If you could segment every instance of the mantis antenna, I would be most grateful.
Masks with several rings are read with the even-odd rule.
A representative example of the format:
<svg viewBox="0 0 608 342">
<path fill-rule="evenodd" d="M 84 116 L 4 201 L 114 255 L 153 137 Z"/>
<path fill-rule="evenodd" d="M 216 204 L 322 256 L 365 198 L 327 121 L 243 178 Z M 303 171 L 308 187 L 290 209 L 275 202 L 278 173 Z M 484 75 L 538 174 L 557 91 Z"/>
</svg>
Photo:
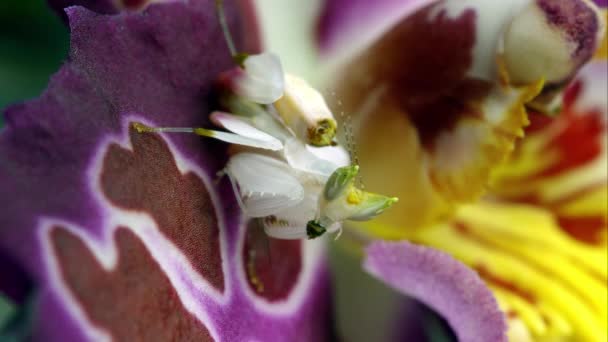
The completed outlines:
<svg viewBox="0 0 608 342">
<path fill-rule="evenodd" d="M 337 98 L 337 105 L 340 109 L 340 116 L 342 123 L 342 135 L 345 143 L 345 147 L 349 154 L 351 161 L 353 165 L 359 166 L 359 159 L 358 155 L 356 142 L 354 138 L 353 128 L 352 121 L 352 117 L 350 114 L 346 114 L 342 107 L 342 101 Z M 362 178 L 359 173 L 357 176 L 357 181 L 358 185 L 361 189 L 365 188 Z M 336 97 L 335 91 L 331 91 L 332 95 Z"/>
<path fill-rule="evenodd" d="M 220 25 L 222 30 L 227 44 L 231 54 L 234 59 L 238 54 L 230 31 L 227 23 L 223 5 L 223 0 L 215 0 L 216 9 Z"/>
<path fill-rule="evenodd" d="M 248 57 L 248 53 L 242 53 L 237 51 L 236 47 L 227 22 L 224 10 L 223 0 L 216 0 L 215 2 L 217 15 L 224 37 L 229 49 L 231 55 L 233 59 L 239 66 L 243 67 L 244 60 Z"/>
</svg>

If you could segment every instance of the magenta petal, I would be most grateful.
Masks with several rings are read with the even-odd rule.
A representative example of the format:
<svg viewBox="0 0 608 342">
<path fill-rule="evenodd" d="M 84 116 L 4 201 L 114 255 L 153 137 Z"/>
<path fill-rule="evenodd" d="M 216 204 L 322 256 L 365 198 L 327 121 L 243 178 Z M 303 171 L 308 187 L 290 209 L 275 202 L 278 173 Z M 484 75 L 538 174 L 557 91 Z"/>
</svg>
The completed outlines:
<svg viewBox="0 0 608 342">
<path fill-rule="evenodd" d="M 323 54 L 328 55 L 336 53 L 342 54 L 346 50 L 361 48 L 372 41 L 395 24 L 422 7 L 431 4 L 437 0 L 380 0 L 376 1 L 362 0 L 325 0 L 323 6 L 321 16 L 317 24 L 317 42 Z"/>
<path fill-rule="evenodd" d="M 475 272 L 445 253 L 406 242 L 374 242 L 366 250 L 367 256 L 363 267 L 371 274 L 395 289 L 405 294 L 413 297 L 428 305 L 445 318 L 452 328 L 460 341 L 471 342 L 507 341 L 506 332 L 507 328 L 505 318 L 492 294 Z"/>
</svg>

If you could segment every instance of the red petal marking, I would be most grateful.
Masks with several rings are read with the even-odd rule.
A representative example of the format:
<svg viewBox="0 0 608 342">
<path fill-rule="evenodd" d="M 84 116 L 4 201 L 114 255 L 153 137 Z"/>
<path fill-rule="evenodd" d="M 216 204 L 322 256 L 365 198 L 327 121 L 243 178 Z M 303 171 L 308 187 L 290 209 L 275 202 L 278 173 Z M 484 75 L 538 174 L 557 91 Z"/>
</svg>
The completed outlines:
<svg viewBox="0 0 608 342">
<path fill-rule="evenodd" d="M 242 257 L 245 270 L 248 278 L 248 282 L 251 288 L 254 292 L 270 301 L 276 301 L 286 299 L 298 281 L 298 276 L 302 268 L 302 242 L 299 240 L 286 240 L 274 239 L 267 236 L 260 225 L 253 219 L 249 224 L 246 234 Z"/>
<path fill-rule="evenodd" d="M 483 263 L 481 262 L 471 267 L 476 270 L 480 277 L 486 281 L 493 284 L 522 298 L 531 304 L 535 304 L 537 300 L 534 295 L 518 287 L 514 284 L 491 273 Z M 482 245 L 491 249 L 500 249 L 499 247 L 494 245 L 480 237 L 476 235 L 466 223 L 456 221 L 451 226 L 454 230 L 466 238 L 473 241 L 477 244 Z M 507 253 L 516 258 L 520 258 L 516 255 L 508 252 Z"/>
<path fill-rule="evenodd" d="M 482 264 L 478 264 L 473 267 L 478 273 L 480 277 L 489 283 L 513 294 L 521 298 L 529 303 L 533 305 L 537 304 L 537 300 L 534 295 L 523 290 L 518 287 L 514 284 L 493 274 Z"/>
<path fill-rule="evenodd" d="M 534 112 L 528 112 L 529 119 L 530 123 L 525 129 L 526 135 L 530 135 L 535 133 L 540 132 L 548 128 L 557 119 L 547 115 Z M 519 142 L 520 144 L 526 140 L 520 140 Z"/>
<path fill-rule="evenodd" d="M 553 213 L 556 218 L 558 226 L 561 229 L 572 238 L 584 243 L 596 246 L 601 246 L 604 242 L 602 237 L 602 233 L 608 225 L 606 218 L 600 215 L 594 216 L 568 217 L 559 213 L 560 207 L 569 203 L 573 203 L 591 193 L 605 187 L 606 183 L 598 183 L 587 187 L 550 202 L 542 200 L 535 194 L 531 194 L 524 196 L 514 197 L 510 197 L 508 201 L 521 203 L 541 207 Z"/>
<path fill-rule="evenodd" d="M 593 161 L 603 153 L 602 146 L 603 135 L 607 128 L 600 110 L 578 113 L 574 112 L 574 105 L 584 89 L 582 81 L 578 80 L 572 83 L 564 93 L 563 110 L 559 117 L 553 118 L 540 114 L 530 113 L 531 124 L 527 129 L 527 134 L 535 134 L 556 127 L 564 127 L 544 147 L 545 151 L 558 151 L 560 158 L 558 162 L 534 175 L 529 176 L 524 179 L 513 179 L 508 182 L 533 182 L 539 179 L 555 176 L 583 166 Z M 572 202 L 599 188 L 605 187 L 607 183 L 603 182 L 599 184 L 595 184 L 550 202 L 543 201 L 535 194 L 531 194 L 517 198 L 509 198 L 509 200 L 543 207 L 555 214 L 558 223 L 562 230 L 578 241 L 597 246 L 603 243 L 601 235 L 607 224 L 606 218 L 602 216 L 568 217 L 559 214 L 559 206 Z"/>
<path fill-rule="evenodd" d="M 563 118 L 567 125 L 565 129 L 553 139 L 549 143 L 546 148 L 548 150 L 558 149 L 561 157 L 558 163 L 547 169 L 536 177 L 549 177 L 584 165 L 596 159 L 602 152 L 601 137 L 605 129 L 600 112 L 595 112 L 582 115 L 570 115 L 566 114 Z"/>
<path fill-rule="evenodd" d="M 576 80 L 564 91 L 563 106 L 565 108 L 572 108 L 576 101 L 579 97 L 583 91 L 583 82 L 579 79 L 580 80 Z"/>
<path fill-rule="evenodd" d="M 80 238 L 61 227 L 53 227 L 50 234 L 51 241 L 64 281 L 91 321 L 96 325 L 110 332 L 115 341 L 213 341 L 206 327 L 184 308 L 169 280 L 161 270 L 139 238 L 126 228 L 118 228 L 114 237 L 118 254 L 118 263 L 113 270 L 107 271 L 98 263 L 95 257 Z"/>
<path fill-rule="evenodd" d="M 601 216 L 576 217 L 558 217 L 558 223 L 562 230 L 574 238 L 582 242 L 596 246 L 600 246 L 604 243 L 602 233 L 608 224 L 606 217 Z"/>
<path fill-rule="evenodd" d="M 559 162 L 533 176 L 533 179 L 544 177 L 550 177 L 584 165 L 596 159 L 602 152 L 602 135 L 607 128 L 602 117 L 602 113 L 599 109 L 585 113 L 575 113 L 573 106 L 583 90 L 583 85 L 580 80 L 574 82 L 564 93 L 563 110 L 559 117 L 551 118 L 541 114 L 531 113 L 530 118 L 531 124 L 527 129 L 527 134 L 532 134 L 547 129 L 551 126 L 564 126 L 563 130 L 550 140 L 545 147 L 546 150 L 557 150 L 561 156 Z"/>
<path fill-rule="evenodd" d="M 166 143 L 157 134 L 140 134 L 131 130 L 130 136 L 133 147 L 133 152 L 115 144 L 109 146 L 104 159 L 101 182 L 103 192 L 113 204 L 130 210 L 147 212 L 156 221 L 161 232 L 177 246 L 189 259 L 193 267 L 216 288 L 223 290 L 224 286 L 218 222 L 211 198 L 203 181 L 194 173 L 181 174 Z"/>
</svg>

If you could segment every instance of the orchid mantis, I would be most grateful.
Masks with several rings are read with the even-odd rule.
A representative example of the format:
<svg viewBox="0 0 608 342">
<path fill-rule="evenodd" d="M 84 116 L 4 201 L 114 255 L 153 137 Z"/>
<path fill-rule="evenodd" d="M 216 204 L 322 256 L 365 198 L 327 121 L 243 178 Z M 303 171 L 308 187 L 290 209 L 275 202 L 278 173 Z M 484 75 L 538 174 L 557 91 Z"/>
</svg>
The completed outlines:
<svg viewBox="0 0 608 342">
<path fill-rule="evenodd" d="M 217 1 L 218 14 L 229 48 L 238 67 L 225 73 L 222 78 L 227 88 L 221 102 L 228 112 L 216 111 L 211 114 L 211 121 L 229 132 L 201 128 L 179 127 L 149 127 L 139 123 L 133 125 L 138 132 L 192 133 L 246 147 L 246 151 L 234 154 L 221 173 L 228 176 L 242 211 L 249 217 L 259 219 L 268 235 L 275 238 L 286 239 L 316 238 L 327 232 L 341 231 L 341 223 L 346 220 L 367 220 L 377 216 L 396 202 L 397 198 L 370 193 L 357 188 L 355 184 L 359 169 L 358 165 L 351 165 L 348 152 L 336 143 L 337 122 L 321 94 L 304 80 L 293 75 L 284 74 L 279 58 L 271 53 L 249 55 L 238 53 L 234 47 L 228 28 L 223 21 L 222 3 Z"/>
</svg>

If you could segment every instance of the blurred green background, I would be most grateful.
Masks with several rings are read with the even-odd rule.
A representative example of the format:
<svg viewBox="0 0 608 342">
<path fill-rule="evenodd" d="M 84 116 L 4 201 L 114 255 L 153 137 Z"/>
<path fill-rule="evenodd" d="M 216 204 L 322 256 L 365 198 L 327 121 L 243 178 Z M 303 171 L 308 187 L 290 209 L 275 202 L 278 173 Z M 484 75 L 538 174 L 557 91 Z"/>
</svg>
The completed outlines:
<svg viewBox="0 0 608 342">
<path fill-rule="evenodd" d="M 49 78 L 60 66 L 67 55 L 69 44 L 68 30 L 59 17 L 47 7 L 46 0 L 0 0 L 0 108 L 4 109 L 7 105 L 36 97 L 44 90 Z M 0 127 L 4 116 L 0 115 Z"/>
</svg>

